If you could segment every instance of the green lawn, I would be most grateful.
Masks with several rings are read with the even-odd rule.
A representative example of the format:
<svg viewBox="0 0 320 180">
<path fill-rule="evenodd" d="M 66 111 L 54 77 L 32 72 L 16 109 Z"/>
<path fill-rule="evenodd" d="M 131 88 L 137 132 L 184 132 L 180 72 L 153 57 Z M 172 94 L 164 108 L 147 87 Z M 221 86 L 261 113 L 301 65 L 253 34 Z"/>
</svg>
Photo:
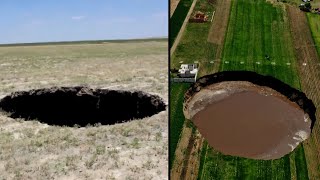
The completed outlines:
<svg viewBox="0 0 320 180">
<path fill-rule="evenodd" d="M 314 40 L 317 47 L 318 54 L 320 54 L 320 15 L 317 14 L 307 13 L 307 17 L 309 22 L 309 24 L 312 34 Z"/>
<path fill-rule="evenodd" d="M 300 88 L 299 80 L 294 53 L 285 13 L 281 7 L 276 7 L 262 0 L 249 1 L 245 0 L 238 0 L 233 3 L 223 52 L 223 56 L 220 68 L 221 71 L 230 70 L 248 70 L 257 72 L 264 75 L 270 75 L 275 77 L 296 88 Z M 201 179 L 289 179 L 296 174 L 298 179 L 308 179 L 308 172 L 302 144 L 294 152 L 287 155 L 280 159 L 267 161 L 261 160 L 254 160 L 230 156 L 223 155 L 211 148 L 208 149 L 206 160 L 204 165 Z M 270 60 L 265 60 L 265 55 L 270 55 Z"/>
<path fill-rule="evenodd" d="M 179 62 L 182 61 L 185 63 L 192 63 L 196 61 L 202 62 L 210 60 L 211 56 L 215 53 L 209 53 L 211 52 L 210 48 L 211 44 L 207 41 L 207 36 L 205 36 L 209 31 L 210 25 L 209 23 L 203 24 L 192 23 L 188 24 L 185 30 L 183 37 L 178 45 L 174 57 L 173 55 L 173 59 L 170 64 L 174 67 L 178 67 L 179 66 Z"/>
<path fill-rule="evenodd" d="M 257 0 L 253 2 L 249 1 L 238 0 L 232 5 L 231 13 L 223 54 L 223 61 L 220 67 L 220 70 L 248 70 L 257 72 L 264 75 L 271 75 L 291 85 L 296 88 L 300 88 L 299 78 L 297 71 L 297 65 L 292 45 L 288 24 L 286 20 L 286 15 L 280 7 L 276 7 L 262 0 Z M 265 60 L 265 55 L 269 56 L 271 60 Z M 286 64 L 290 62 L 290 66 Z"/>
<path fill-rule="evenodd" d="M 211 43 L 207 42 L 207 35 L 209 31 L 210 25 L 209 23 L 203 24 L 189 23 L 191 24 L 188 24 L 185 30 L 183 37 L 178 45 L 175 53 L 171 60 L 171 67 L 179 68 L 180 64 L 181 63 L 178 62 L 183 61 L 183 63 L 193 63 L 194 61 L 198 61 L 202 64 L 208 62 L 214 58 L 214 51 L 211 50 L 215 48 L 213 46 Z M 208 66 L 204 66 L 205 68 L 209 68 Z"/>
</svg>

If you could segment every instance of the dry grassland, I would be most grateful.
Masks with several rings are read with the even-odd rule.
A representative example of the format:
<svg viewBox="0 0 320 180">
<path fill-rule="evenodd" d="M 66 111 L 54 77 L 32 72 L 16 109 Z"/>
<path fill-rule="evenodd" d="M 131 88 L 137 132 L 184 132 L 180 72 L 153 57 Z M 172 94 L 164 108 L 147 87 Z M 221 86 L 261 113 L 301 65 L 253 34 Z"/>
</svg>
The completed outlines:
<svg viewBox="0 0 320 180">
<path fill-rule="evenodd" d="M 108 126 L 67 127 L 51 126 L 34 121 L 15 120 L 6 116 L 5 112 L 0 112 L 0 179 L 167 179 L 168 171 L 168 135 L 167 124 L 168 112 L 164 111 L 151 117 L 120 124 Z M 167 61 L 167 41 L 147 42 L 112 43 L 96 44 L 59 45 L 8 47 L 0 47 L 0 98 L 11 93 L 11 92 L 39 88 L 46 88 L 54 86 L 71 86 L 84 85 L 94 88 L 101 88 L 131 90 L 140 90 L 161 96 L 167 104 L 168 100 Z"/>
</svg>

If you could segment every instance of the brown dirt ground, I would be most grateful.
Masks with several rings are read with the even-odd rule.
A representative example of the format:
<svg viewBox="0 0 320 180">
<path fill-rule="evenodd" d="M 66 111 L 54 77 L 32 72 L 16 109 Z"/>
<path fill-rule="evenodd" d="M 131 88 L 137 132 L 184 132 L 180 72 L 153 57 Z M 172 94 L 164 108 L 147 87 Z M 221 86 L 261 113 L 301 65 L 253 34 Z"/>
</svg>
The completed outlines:
<svg viewBox="0 0 320 180">
<path fill-rule="evenodd" d="M 314 127 L 311 137 L 304 145 L 309 172 L 309 178 L 320 179 L 320 173 L 319 169 L 320 165 L 320 111 L 319 112 L 320 104 L 320 93 L 319 89 L 320 79 L 320 74 L 319 57 L 316 50 L 305 13 L 301 11 L 297 8 L 292 6 L 287 6 L 288 14 L 290 23 L 290 27 L 297 58 L 298 58 L 299 64 L 306 63 L 308 64 L 305 66 L 299 66 L 298 70 L 300 75 L 300 80 L 303 90 L 310 99 L 312 99 L 315 105 L 318 110 L 316 113 L 317 120 Z"/>
<path fill-rule="evenodd" d="M 213 21 L 212 26 L 209 33 L 208 40 L 209 42 L 220 45 L 224 42 L 225 33 L 228 25 L 228 23 L 231 5 L 231 0 L 225 0 L 221 1 L 218 1 L 218 2 L 215 14 Z"/>
<path fill-rule="evenodd" d="M 183 171 L 184 165 L 184 161 L 185 161 L 189 160 L 185 158 L 185 156 L 190 139 L 192 136 L 192 128 L 186 127 L 186 124 L 184 124 L 184 126 L 182 130 L 180 139 L 177 146 L 175 154 L 175 160 L 172 168 L 170 172 L 170 178 L 173 179 L 182 179 L 180 178 Z"/>
<path fill-rule="evenodd" d="M 199 130 L 192 134 L 192 127 L 187 127 L 186 123 L 185 122 L 181 138 L 179 142 L 178 147 L 176 151 L 176 155 L 174 164 L 170 174 L 170 178 L 173 179 L 196 179 L 198 175 L 199 166 L 200 158 L 200 154 L 202 146 L 204 139 L 199 132 Z"/>
<path fill-rule="evenodd" d="M 194 143 L 192 144 L 193 146 L 191 147 L 190 154 L 188 162 L 188 166 L 185 168 L 187 168 L 186 173 L 185 175 L 186 179 L 196 179 L 198 175 L 200 158 L 201 158 L 201 150 L 204 140 L 204 139 L 198 130 L 197 130 L 195 134 L 194 135 Z"/>
<path fill-rule="evenodd" d="M 231 0 L 216 0 L 218 1 L 214 1 L 216 8 L 215 14 L 214 17 L 211 28 L 210 29 L 208 37 L 208 42 L 209 42 L 213 43 L 216 49 L 216 52 L 214 60 L 215 62 L 213 67 L 214 68 L 209 70 L 208 68 L 202 68 L 199 73 L 199 77 L 203 75 L 209 74 L 212 73 L 217 72 L 219 68 L 223 49 L 225 36 L 227 29 L 229 18 L 230 11 L 231 7 Z"/>
<path fill-rule="evenodd" d="M 172 16 L 176 8 L 180 1 L 181 0 L 170 0 L 170 18 Z"/>
<path fill-rule="evenodd" d="M 184 154 L 185 154 L 184 159 L 184 161 L 182 167 L 183 167 L 182 170 L 180 177 L 180 179 L 189 179 L 186 177 L 190 161 L 191 151 L 193 146 L 195 142 L 195 133 L 194 135 L 193 131 L 191 136 L 189 140 L 188 145 Z M 192 128 L 187 127 L 190 129 L 192 130 Z"/>
</svg>

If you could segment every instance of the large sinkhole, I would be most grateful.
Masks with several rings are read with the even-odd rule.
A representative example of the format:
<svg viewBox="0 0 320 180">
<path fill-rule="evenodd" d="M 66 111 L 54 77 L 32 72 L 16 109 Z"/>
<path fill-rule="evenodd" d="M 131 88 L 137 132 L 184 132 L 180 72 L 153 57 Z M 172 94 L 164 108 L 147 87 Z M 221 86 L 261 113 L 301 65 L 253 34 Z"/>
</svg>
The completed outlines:
<svg viewBox="0 0 320 180">
<path fill-rule="evenodd" d="M 128 91 L 100 89 L 93 89 L 86 87 L 53 87 L 53 88 L 30 90 L 32 91 L 23 91 L 15 92 L 3 98 L 0 102 L 0 108 L 9 113 L 11 118 L 23 118 L 27 120 L 37 120 L 50 125 L 69 126 L 73 126 L 77 125 L 82 126 L 91 125 L 99 123 L 103 125 L 110 125 L 151 116 L 160 112 L 166 109 L 166 106 L 164 102 L 159 96 L 150 94 L 140 91 Z"/>
<path fill-rule="evenodd" d="M 254 72 L 242 71 L 226 71 L 210 75 L 205 76 L 197 80 L 189 89 L 185 94 L 184 105 L 184 114 L 186 118 L 191 119 L 203 136 L 213 148 L 225 154 L 255 159 L 276 159 L 280 158 L 294 150 L 299 144 L 310 136 L 311 131 L 316 119 L 315 114 L 316 109 L 312 101 L 306 97 L 304 93 L 295 89 L 279 80 L 269 76 L 260 75 Z"/>
</svg>

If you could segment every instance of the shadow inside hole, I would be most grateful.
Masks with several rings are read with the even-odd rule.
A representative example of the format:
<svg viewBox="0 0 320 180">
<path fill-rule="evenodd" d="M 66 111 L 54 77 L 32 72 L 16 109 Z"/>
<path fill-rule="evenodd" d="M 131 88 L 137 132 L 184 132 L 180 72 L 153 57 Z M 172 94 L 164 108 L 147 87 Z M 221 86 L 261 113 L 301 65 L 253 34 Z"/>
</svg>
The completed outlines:
<svg viewBox="0 0 320 180">
<path fill-rule="evenodd" d="M 133 119 L 140 119 L 145 117 L 149 117 L 166 109 L 166 105 L 160 97 L 156 95 L 151 95 L 141 91 L 129 92 L 131 91 L 121 91 L 101 89 L 96 89 L 94 90 L 87 87 L 55 87 L 53 88 L 14 92 L 10 95 L 3 98 L 0 102 L 0 108 L 5 111 L 11 113 L 10 117 L 15 118 L 23 118 L 27 120 L 37 120 L 50 125 L 67 126 L 76 126 L 74 125 L 84 126 L 91 124 L 101 123 L 103 125 L 109 125 L 129 121 Z"/>
</svg>

